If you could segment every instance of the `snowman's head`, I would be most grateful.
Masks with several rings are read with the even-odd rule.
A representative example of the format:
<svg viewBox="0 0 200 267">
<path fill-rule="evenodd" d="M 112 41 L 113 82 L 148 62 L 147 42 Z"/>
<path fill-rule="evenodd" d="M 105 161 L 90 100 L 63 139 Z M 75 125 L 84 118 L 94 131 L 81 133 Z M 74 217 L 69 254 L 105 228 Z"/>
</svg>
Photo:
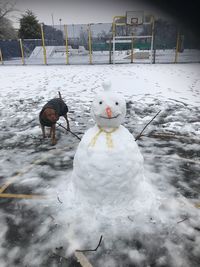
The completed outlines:
<svg viewBox="0 0 200 267">
<path fill-rule="evenodd" d="M 124 97 L 121 95 L 112 91 L 111 88 L 111 84 L 108 82 L 101 84 L 103 85 L 104 91 L 101 92 L 96 95 L 93 101 L 91 109 L 91 113 L 93 118 L 97 124 L 98 126 L 102 127 L 111 128 L 115 128 L 120 126 L 124 119 L 126 114 L 126 103 Z"/>
</svg>

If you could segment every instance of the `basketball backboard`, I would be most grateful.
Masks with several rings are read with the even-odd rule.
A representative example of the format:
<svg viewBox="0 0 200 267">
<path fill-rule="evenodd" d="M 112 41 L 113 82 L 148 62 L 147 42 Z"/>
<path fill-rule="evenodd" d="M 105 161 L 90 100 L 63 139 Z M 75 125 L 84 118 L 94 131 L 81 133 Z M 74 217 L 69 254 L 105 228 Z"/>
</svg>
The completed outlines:
<svg viewBox="0 0 200 267">
<path fill-rule="evenodd" d="M 126 21 L 127 25 L 134 25 L 132 26 L 136 25 L 135 26 L 143 24 L 144 20 L 144 11 L 127 11 L 126 14 Z"/>
</svg>

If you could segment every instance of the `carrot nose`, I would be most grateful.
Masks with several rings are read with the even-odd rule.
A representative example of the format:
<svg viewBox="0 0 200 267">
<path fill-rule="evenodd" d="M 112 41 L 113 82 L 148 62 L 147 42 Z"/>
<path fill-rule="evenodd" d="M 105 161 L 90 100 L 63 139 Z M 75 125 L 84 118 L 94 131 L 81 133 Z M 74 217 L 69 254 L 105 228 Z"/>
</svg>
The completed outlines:
<svg viewBox="0 0 200 267">
<path fill-rule="evenodd" d="M 108 107 L 107 106 L 106 111 L 108 118 L 111 118 L 112 116 L 112 112 L 110 107 Z"/>
</svg>

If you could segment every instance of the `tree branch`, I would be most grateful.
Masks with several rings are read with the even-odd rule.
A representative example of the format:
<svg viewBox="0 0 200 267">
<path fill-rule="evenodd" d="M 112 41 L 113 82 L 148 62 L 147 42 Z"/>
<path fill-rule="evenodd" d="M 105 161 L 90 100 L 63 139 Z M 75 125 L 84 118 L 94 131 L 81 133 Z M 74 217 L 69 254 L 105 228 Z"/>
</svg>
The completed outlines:
<svg viewBox="0 0 200 267">
<path fill-rule="evenodd" d="M 136 136 L 135 140 L 136 142 L 139 138 L 140 140 L 140 138 L 142 135 L 142 134 L 147 127 L 158 115 L 161 111 L 160 109 L 155 116 L 148 122 L 140 133 Z"/>
<path fill-rule="evenodd" d="M 185 217 L 185 218 L 177 222 L 177 224 L 181 223 L 189 219 L 189 217 Z"/>
<path fill-rule="evenodd" d="M 63 126 L 62 124 L 58 123 L 56 124 L 61 127 L 67 131 L 68 131 L 73 135 L 80 140 L 81 140 L 81 138 L 70 130 Z"/>
<path fill-rule="evenodd" d="M 14 9 L 14 7 L 16 4 L 16 2 L 12 3 L 8 1 L 9 2 L 4 3 L 1 7 L 0 5 L 0 19 L 5 17 L 7 14 L 11 12 L 16 11 L 16 9 Z"/>
<path fill-rule="evenodd" d="M 96 248 L 95 249 L 91 249 L 79 250 L 75 250 L 78 252 L 85 252 L 94 251 L 92 252 L 96 251 L 97 251 L 97 250 L 100 245 L 102 241 L 103 236 L 101 235 L 99 242 Z"/>
<path fill-rule="evenodd" d="M 58 202 L 62 204 L 63 202 L 59 199 L 58 195 L 57 198 Z"/>
</svg>

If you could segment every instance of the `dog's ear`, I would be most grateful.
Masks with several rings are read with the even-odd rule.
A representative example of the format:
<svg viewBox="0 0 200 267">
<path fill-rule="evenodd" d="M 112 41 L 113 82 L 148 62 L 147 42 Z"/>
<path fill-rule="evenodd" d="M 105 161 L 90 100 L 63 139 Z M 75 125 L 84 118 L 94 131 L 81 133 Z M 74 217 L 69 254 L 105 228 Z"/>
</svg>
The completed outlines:
<svg viewBox="0 0 200 267">
<path fill-rule="evenodd" d="M 42 114 L 42 115 L 46 116 L 50 114 L 54 114 L 55 112 L 55 110 L 51 108 L 45 108 Z"/>
<path fill-rule="evenodd" d="M 44 109 L 44 110 L 41 115 L 42 118 L 45 119 L 47 118 L 48 110 L 48 108 Z"/>
</svg>

